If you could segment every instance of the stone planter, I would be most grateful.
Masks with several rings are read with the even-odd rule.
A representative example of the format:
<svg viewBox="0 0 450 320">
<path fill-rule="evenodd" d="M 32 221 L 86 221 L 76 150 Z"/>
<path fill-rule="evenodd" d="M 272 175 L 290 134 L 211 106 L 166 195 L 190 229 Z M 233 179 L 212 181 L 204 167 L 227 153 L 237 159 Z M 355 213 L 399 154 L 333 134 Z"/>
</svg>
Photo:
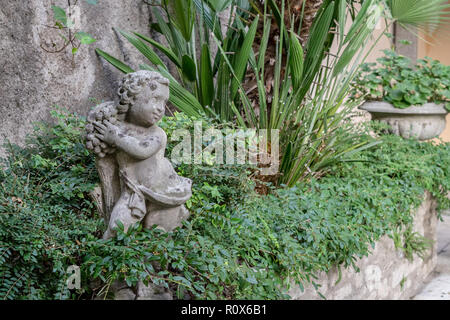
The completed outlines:
<svg viewBox="0 0 450 320">
<path fill-rule="evenodd" d="M 371 114 L 373 120 L 377 120 L 390 125 L 389 132 L 400 136 L 404 138 L 412 138 L 414 137 L 419 140 L 426 140 L 434 138 L 440 135 L 446 127 L 446 121 L 445 119 L 447 112 L 443 105 L 439 105 L 432 103 L 428 103 L 421 106 L 413 106 L 403 109 L 396 108 L 392 105 L 390 103 L 378 101 L 364 103 L 359 109 L 367 111 Z"/>
</svg>

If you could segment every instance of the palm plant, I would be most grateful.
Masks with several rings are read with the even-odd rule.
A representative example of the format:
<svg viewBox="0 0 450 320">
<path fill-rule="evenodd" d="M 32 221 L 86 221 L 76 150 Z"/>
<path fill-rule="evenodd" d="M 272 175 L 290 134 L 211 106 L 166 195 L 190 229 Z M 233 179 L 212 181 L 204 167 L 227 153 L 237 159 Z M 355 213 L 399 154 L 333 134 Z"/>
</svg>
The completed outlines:
<svg viewBox="0 0 450 320">
<path fill-rule="evenodd" d="M 223 36 L 221 29 L 221 24 L 218 13 L 230 7 L 231 12 L 236 12 L 236 1 L 226 0 L 155 0 L 151 10 L 157 22 L 152 27 L 162 35 L 169 46 L 164 45 L 140 33 L 131 33 L 120 30 L 118 31 L 147 58 L 151 65 L 143 64 L 139 68 L 159 71 L 170 80 L 170 87 L 171 91 L 170 102 L 182 111 L 191 116 L 197 116 L 204 114 L 222 121 L 230 121 L 233 115 L 229 103 L 236 97 L 237 86 L 231 76 L 229 66 L 224 62 L 220 55 L 212 56 L 211 51 L 210 32 L 219 40 L 219 44 L 224 50 L 233 54 L 231 67 L 238 77 L 243 77 L 245 72 L 255 34 L 256 20 L 248 32 L 241 28 L 236 27 L 236 23 L 242 25 L 239 19 L 239 14 L 231 15 L 227 25 L 231 26 Z M 131 72 L 131 68 L 102 50 L 96 49 L 97 53 L 122 71 Z M 167 57 L 175 67 L 177 71 L 176 75 L 170 74 L 169 68 L 155 52 L 154 48 Z"/>
<path fill-rule="evenodd" d="M 347 116 L 358 102 L 346 102 L 350 87 L 360 64 L 368 55 L 364 44 L 369 40 L 378 21 L 384 16 L 387 22 L 387 28 L 396 21 L 407 27 L 429 28 L 446 18 L 442 10 L 448 7 L 443 0 L 323 0 L 308 31 L 309 35 L 306 42 L 299 36 L 303 20 L 287 20 L 291 25 L 286 25 L 286 8 L 284 0 L 279 8 L 274 0 L 266 1 L 258 15 L 251 16 L 247 10 L 239 9 L 235 1 L 190 0 L 161 0 L 160 6 L 152 8 L 158 21 L 156 29 L 163 34 L 169 46 L 165 46 L 140 34 L 121 32 L 154 66 L 142 64 L 141 68 L 157 70 L 170 79 L 171 103 L 189 115 L 198 116 L 203 113 L 223 121 L 235 120 L 241 127 L 248 128 L 279 130 L 281 156 L 280 175 L 276 177 L 278 183 L 292 186 L 300 179 L 308 179 L 322 174 L 333 164 L 339 161 L 351 161 L 351 154 L 379 143 L 353 130 Z M 234 13 L 230 16 L 228 32 L 223 37 L 216 13 L 228 5 Z M 150 44 L 168 57 L 177 68 L 180 81 L 170 74 L 168 68 L 146 42 Z M 254 77 L 257 97 L 251 95 L 243 83 L 248 66 Z M 132 72 L 131 68 L 97 48 L 98 53 L 124 72 Z M 273 73 L 265 72 L 270 44 L 275 45 Z M 256 51 L 252 48 L 261 15 L 262 21 L 261 41 Z M 210 54 L 210 35 L 218 47 L 218 52 L 214 58 Z M 269 42 L 275 25 L 278 32 L 278 41 Z M 270 100 L 267 94 L 266 85 L 273 82 Z M 433 10 L 424 7 L 431 1 L 436 5 Z M 331 44 L 337 42 L 337 52 L 331 52 Z M 355 3 L 361 3 L 361 8 L 356 10 Z M 347 22 L 351 22 L 350 29 L 346 29 Z M 255 111 L 255 100 L 260 109 Z"/>
<path fill-rule="evenodd" d="M 448 23 L 450 13 L 446 10 L 450 8 L 450 5 L 447 0 L 387 0 L 387 5 L 389 9 L 389 12 L 393 20 L 403 27 L 413 32 L 421 31 L 427 33 L 432 32 L 439 24 Z"/>
<path fill-rule="evenodd" d="M 317 14 L 309 39 L 305 46 L 306 56 L 293 25 L 288 31 L 283 19 L 278 19 L 279 31 L 279 41 L 276 47 L 276 55 L 273 79 L 273 96 L 270 105 L 266 97 L 265 84 L 267 75 L 264 71 L 265 54 L 272 25 L 270 17 L 264 20 L 263 36 L 258 55 L 250 56 L 250 65 L 256 77 L 258 95 L 259 115 L 255 114 L 250 100 L 241 86 L 240 94 L 242 109 L 234 108 L 240 126 L 262 129 L 272 129 L 279 130 L 281 156 L 280 175 L 277 182 L 292 186 L 300 179 L 322 174 L 324 168 L 356 151 L 373 146 L 377 142 L 352 132 L 345 125 L 346 112 L 337 110 L 343 106 L 351 76 L 351 70 L 357 68 L 357 61 L 353 64 L 347 63 L 355 56 L 356 51 L 343 49 L 345 44 L 350 48 L 362 49 L 362 43 L 370 36 L 375 25 L 369 24 L 370 19 L 378 19 L 381 15 L 381 8 L 373 1 L 368 1 L 356 17 L 352 27 L 354 31 L 350 35 L 339 37 L 342 54 L 336 58 L 328 54 L 334 35 L 329 31 L 346 25 L 346 1 L 339 1 L 336 8 L 336 1 L 325 0 Z M 280 16 L 284 16 L 284 4 L 281 8 Z M 265 13 L 267 13 L 267 4 L 265 4 Z"/>
<path fill-rule="evenodd" d="M 277 57 L 276 52 L 276 48 L 279 35 L 279 24 L 276 22 L 281 20 L 280 8 L 284 5 L 284 24 L 295 29 L 300 43 L 304 48 L 309 37 L 309 33 L 316 14 L 324 0 L 269 0 L 268 3 L 272 13 L 277 18 L 271 20 L 270 33 L 269 31 L 268 42 L 265 49 L 265 59 L 264 63 L 266 96 L 270 99 L 273 94 L 273 88 L 271 84 L 275 69 L 275 62 Z M 259 110 L 258 98 L 258 94 L 255 75 L 251 69 L 247 72 L 243 87 L 255 108 Z M 258 25 L 256 36 L 253 45 L 253 50 L 258 53 L 261 44 L 264 32 L 264 20 L 261 20 Z M 264 8 L 266 1 L 262 0 L 250 0 L 251 7 L 256 14 L 263 15 Z"/>
<path fill-rule="evenodd" d="M 281 155 L 280 176 L 277 182 L 292 186 L 300 179 L 305 179 L 323 174 L 324 170 L 338 161 L 351 161 L 350 156 L 354 153 L 379 143 L 352 130 L 347 116 L 358 103 L 345 101 L 350 89 L 350 83 L 355 76 L 360 64 L 369 55 L 364 45 L 369 40 L 378 21 L 383 15 L 387 22 L 386 30 L 396 21 L 406 26 L 421 27 L 435 26 L 436 20 L 445 19 L 445 15 L 441 10 L 449 6 L 438 0 L 440 6 L 432 10 L 424 10 L 424 15 L 419 15 L 425 1 L 415 1 L 416 8 L 404 5 L 404 0 L 392 0 L 387 3 L 376 0 L 364 0 L 360 10 L 355 10 L 355 6 L 351 6 L 351 16 L 352 22 L 349 30 L 344 30 L 347 23 L 347 6 L 357 2 L 342 0 L 324 0 L 311 27 L 309 38 L 303 49 L 297 32 L 302 26 L 294 26 L 293 21 L 288 31 L 284 20 L 276 17 L 285 17 L 284 0 L 278 13 L 272 8 L 274 18 L 279 28 L 279 40 L 276 44 L 273 74 L 267 74 L 264 69 L 272 25 L 270 17 L 264 21 L 262 41 L 259 46 L 258 57 L 251 56 L 250 60 L 251 72 L 255 75 L 259 113 L 255 113 L 252 107 L 254 104 L 241 86 L 242 109 L 234 108 L 240 125 L 261 129 L 279 129 Z M 273 79 L 273 99 L 267 99 L 267 81 Z M 330 53 L 330 48 L 333 41 L 337 43 L 337 52 Z M 372 45 L 373 49 L 380 38 Z M 267 8 L 266 2 L 264 9 L 266 14 Z"/>
</svg>

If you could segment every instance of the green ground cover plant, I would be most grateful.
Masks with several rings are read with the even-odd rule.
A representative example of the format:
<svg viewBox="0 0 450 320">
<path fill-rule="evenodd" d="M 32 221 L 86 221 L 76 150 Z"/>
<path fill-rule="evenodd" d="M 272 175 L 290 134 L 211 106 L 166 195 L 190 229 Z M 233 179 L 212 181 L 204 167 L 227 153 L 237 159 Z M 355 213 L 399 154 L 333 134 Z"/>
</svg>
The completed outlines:
<svg viewBox="0 0 450 320">
<path fill-rule="evenodd" d="M 79 252 L 79 243 L 94 241 L 100 234 L 102 222 L 97 216 L 93 203 L 88 196 L 98 179 L 92 156 L 86 151 L 79 128 L 84 126 L 84 121 L 76 117 L 65 117 L 61 113 L 53 112 L 58 122 L 53 126 L 43 124 L 38 126 L 34 135 L 29 136 L 25 148 L 7 143 L 8 157 L 1 162 L 0 182 L 0 299 L 66 299 L 71 296 L 65 283 L 67 266 L 81 263 Z"/>
<path fill-rule="evenodd" d="M 327 271 L 333 266 L 354 267 L 355 259 L 368 255 L 375 242 L 383 235 L 390 235 L 398 246 L 409 252 L 422 248 L 426 240 L 411 234 L 408 229 L 412 221 L 411 210 L 420 204 L 425 190 L 429 190 L 437 199 L 441 209 L 450 207 L 446 195 L 450 187 L 450 144 L 434 144 L 402 139 L 396 136 L 382 136 L 380 145 L 362 152 L 350 161 L 334 165 L 329 175 L 297 184 L 293 188 L 275 189 L 267 196 L 256 195 L 247 168 L 184 165 L 177 168 L 194 180 L 193 197 L 188 205 L 191 215 L 181 228 L 167 234 L 158 229 L 142 230 L 139 224 L 125 232 L 119 230 L 117 237 L 109 240 L 100 240 L 104 225 L 89 194 L 97 181 L 93 158 L 84 150 L 84 120 L 74 116 L 55 113 L 59 120 L 55 126 L 41 125 L 24 147 L 10 145 L 0 173 L 0 299 L 88 299 L 107 292 L 114 280 L 122 280 L 132 285 L 141 279 L 172 288 L 177 298 L 214 299 L 274 299 L 287 298 L 285 288 L 294 280 L 302 286 L 314 281 L 314 275 L 320 271 Z M 81 289 L 69 291 L 65 285 L 67 267 L 74 264 L 81 266 L 82 284 Z M 184 117 L 184 122 L 169 117 L 161 124 L 169 134 L 181 125 L 189 127 L 191 119 Z"/>
</svg>

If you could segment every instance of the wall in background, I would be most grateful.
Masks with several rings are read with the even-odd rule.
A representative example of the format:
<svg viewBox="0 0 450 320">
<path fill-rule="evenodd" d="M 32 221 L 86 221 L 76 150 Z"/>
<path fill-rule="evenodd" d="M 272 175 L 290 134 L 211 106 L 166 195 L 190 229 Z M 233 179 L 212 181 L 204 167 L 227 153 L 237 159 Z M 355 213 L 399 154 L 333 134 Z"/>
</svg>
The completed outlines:
<svg viewBox="0 0 450 320">
<path fill-rule="evenodd" d="M 417 44 L 418 58 L 423 58 L 426 56 L 439 60 L 442 64 L 450 65 L 450 25 L 441 25 L 433 32 L 431 36 L 427 35 L 421 35 L 422 40 L 419 37 Z M 447 116 L 447 124 L 446 128 L 440 137 L 445 141 L 450 142 L 450 113 Z M 450 4 L 450 1 L 447 2 Z"/>
<path fill-rule="evenodd" d="M 70 47 L 59 53 L 46 53 L 40 46 L 50 42 L 62 43 L 57 30 L 49 27 L 54 25 L 52 4 L 67 9 L 67 0 L 41 0 L 39 1 L 3 1 L 0 10 L 0 33 L 1 37 L 0 54 L 0 156 L 4 155 L 3 144 L 7 138 L 14 143 L 22 143 L 26 134 L 32 131 L 33 122 L 51 120 L 49 111 L 55 104 L 85 116 L 89 109 L 100 101 L 115 99 L 117 83 L 122 74 L 96 56 L 95 48 L 98 47 L 127 62 L 136 69 L 142 61 L 142 56 L 126 42 L 119 38 L 112 27 L 149 34 L 149 6 L 142 1 L 112 1 L 100 0 L 97 5 L 90 5 L 84 1 L 79 1 L 80 13 L 80 30 L 90 34 L 98 41 L 88 46 L 80 47 L 73 65 Z"/>
</svg>

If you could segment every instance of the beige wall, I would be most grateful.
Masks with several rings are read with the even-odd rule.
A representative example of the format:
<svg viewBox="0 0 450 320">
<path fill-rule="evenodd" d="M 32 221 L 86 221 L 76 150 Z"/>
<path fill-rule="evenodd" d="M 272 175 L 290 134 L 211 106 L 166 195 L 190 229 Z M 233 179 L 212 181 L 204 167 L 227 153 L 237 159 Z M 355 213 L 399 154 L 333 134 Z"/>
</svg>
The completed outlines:
<svg viewBox="0 0 450 320">
<path fill-rule="evenodd" d="M 369 54 L 366 62 L 376 62 L 376 60 L 384 55 L 383 50 L 392 48 L 392 40 L 386 36 L 382 36 L 376 45 Z M 366 47 L 368 52 L 375 42 L 380 36 L 384 31 L 386 29 L 386 25 L 384 19 L 381 19 L 375 29 L 372 39 L 368 42 Z M 393 32 L 392 25 L 388 31 L 392 34 Z"/>
<path fill-rule="evenodd" d="M 439 60 L 442 64 L 450 65 L 450 27 L 447 25 L 441 25 L 431 36 L 421 35 L 422 39 L 418 38 L 418 58 L 423 58 L 426 56 Z M 440 137 L 445 141 L 450 142 L 450 113 L 447 116 L 447 124 L 446 128 Z"/>
<path fill-rule="evenodd" d="M 380 19 L 380 21 L 375 28 L 374 32 L 370 40 L 366 43 L 365 48 L 364 54 L 367 54 L 370 50 L 370 52 L 365 62 L 376 62 L 376 59 L 384 55 L 383 54 L 382 50 L 392 48 L 392 40 L 385 36 L 379 37 L 384 31 L 386 29 L 386 25 L 383 19 Z M 337 36 L 331 48 L 331 52 L 336 54 L 338 50 Z M 349 14 L 347 21 L 346 28 L 345 27 L 346 33 L 351 28 L 352 22 Z M 389 31 L 390 33 L 394 32 L 392 26 Z M 378 38 L 378 42 L 374 48 L 373 46 Z"/>
</svg>

